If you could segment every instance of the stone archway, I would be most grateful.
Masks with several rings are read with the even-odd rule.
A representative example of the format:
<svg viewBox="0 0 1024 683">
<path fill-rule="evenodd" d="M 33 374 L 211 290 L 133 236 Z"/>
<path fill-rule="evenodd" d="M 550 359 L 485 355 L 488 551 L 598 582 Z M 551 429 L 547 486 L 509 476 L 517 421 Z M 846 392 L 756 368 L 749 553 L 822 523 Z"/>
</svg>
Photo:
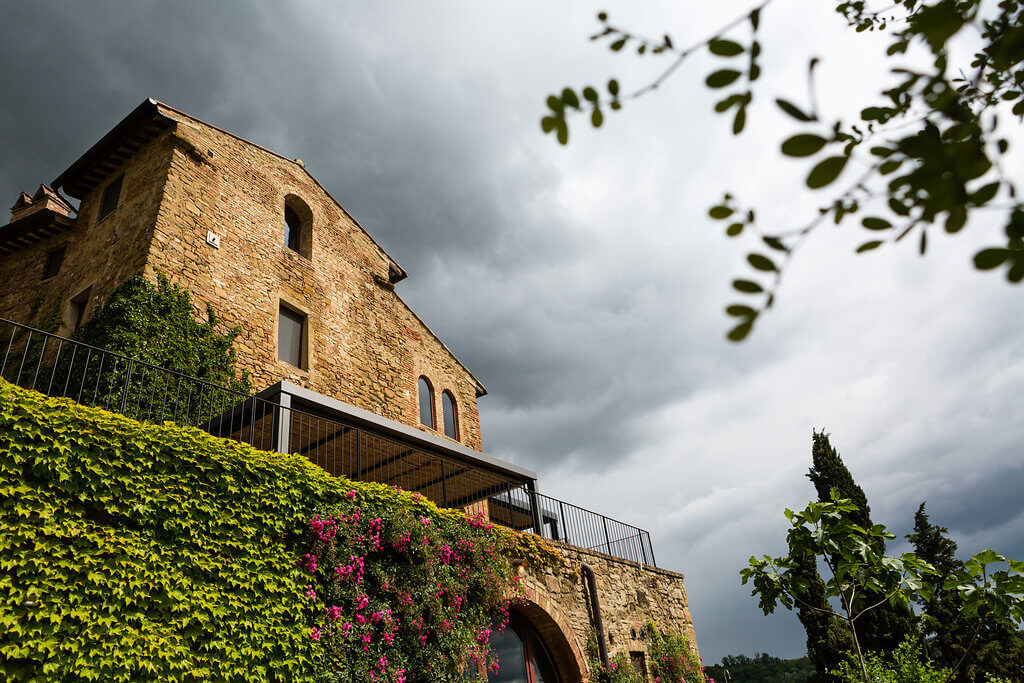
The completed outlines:
<svg viewBox="0 0 1024 683">
<path fill-rule="evenodd" d="M 520 618 L 528 622 L 542 639 L 557 667 L 559 678 L 564 683 L 574 683 L 582 681 L 587 668 L 586 659 L 570 623 L 553 604 L 543 599 L 544 607 L 533 601 L 528 589 L 525 602 L 516 605 L 513 610 Z"/>
</svg>

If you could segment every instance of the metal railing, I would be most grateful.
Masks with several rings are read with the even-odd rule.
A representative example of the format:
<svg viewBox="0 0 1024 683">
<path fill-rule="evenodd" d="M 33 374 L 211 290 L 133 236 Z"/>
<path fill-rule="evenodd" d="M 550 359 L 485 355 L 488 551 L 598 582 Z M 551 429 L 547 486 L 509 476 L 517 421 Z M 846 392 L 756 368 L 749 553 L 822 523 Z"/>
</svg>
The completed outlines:
<svg viewBox="0 0 1024 683">
<path fill-rule="evenodd" d="M 518 487 L 489 498 L 489 514 L 492 522 L 578 547 L 603 553 L 649 566 L 656 566 L 649 532 L 581 507 L 541 494 L 526 487 Z"/>
<path fill-rule="evenodd" d="M 358 481 L 379 482 L 422 494 L 442 507 L 464 507 L 487 500 L 490 519 L 497 524 L 648 565 L 655 565 L 648 532 L 534 491 L 532 483 L 432 449 L 428 444 L 406 442 L 377 432 L 359 424 L 291 406 L 287 399 L 274 401 L 225 388 L 208 381 L 0 318 L 0 376 L 13 384 L 54 397 L 67 397 L 82 405 L 104 408 L 137 420 L 157 423 L 165 421 L 199 428 L 215 436 L 248 444 L 262 450 L 301 454 L 330 474 Z"/>
</svg>

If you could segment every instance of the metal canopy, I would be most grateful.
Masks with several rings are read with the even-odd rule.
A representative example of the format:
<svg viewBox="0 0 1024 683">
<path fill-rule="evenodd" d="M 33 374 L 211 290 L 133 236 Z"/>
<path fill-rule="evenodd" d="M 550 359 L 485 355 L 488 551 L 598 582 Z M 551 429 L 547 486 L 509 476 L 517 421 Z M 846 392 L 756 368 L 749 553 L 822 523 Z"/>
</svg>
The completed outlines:
<svg viewBox="0 0 1024 683">
<path fill-rule="evenodd" d="M 282 380 L 211 421 L 206 430 L 264 448 L 300 454 L 333 475 L 360 481 L 378 482 L 419 493 L 442 507 L 465 507 L 511 489 L 536 482 L 535 472 L 479 452 Z"/>
</svg>

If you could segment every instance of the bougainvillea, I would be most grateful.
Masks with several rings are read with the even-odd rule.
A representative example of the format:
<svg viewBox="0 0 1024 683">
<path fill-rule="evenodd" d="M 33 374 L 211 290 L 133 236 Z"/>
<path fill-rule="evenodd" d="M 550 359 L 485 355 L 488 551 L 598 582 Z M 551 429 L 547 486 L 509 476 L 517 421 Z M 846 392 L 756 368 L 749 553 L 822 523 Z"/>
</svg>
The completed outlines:
<svg viewBox="0 0 1024 683">
<path fill-rule="evenodd" d="M 474 670 L 487 665 L 489 633 L 507 625 L 510 601 L 518 595 L 517 581 L 509 563 L 510 539 L 483 519 L 421 514 L 410 505 L 379 505 L 364 491 L 350 490 L 346 504 L 316 514 L 309 523 L 306 549 L 299 561 L 310 579 L 306 591 L 310 638 L 318 644 L 318 674 L 325 680 L 409 682 L 418 681 L 462 681 L 464 669 Z M 416 503 L 422 497 L 395 489 L 392 494 Z"/>
<path fill-rule="evenodd" d="M 693 652 L 685 636 L 660 631 L 653 622 L 648 622 L 647 630 L 651 638 L 650 655 L 650 669 L 655 681 L 666 682 L 704 683 L 705 679 L 700 658 Z"/>
</svg>

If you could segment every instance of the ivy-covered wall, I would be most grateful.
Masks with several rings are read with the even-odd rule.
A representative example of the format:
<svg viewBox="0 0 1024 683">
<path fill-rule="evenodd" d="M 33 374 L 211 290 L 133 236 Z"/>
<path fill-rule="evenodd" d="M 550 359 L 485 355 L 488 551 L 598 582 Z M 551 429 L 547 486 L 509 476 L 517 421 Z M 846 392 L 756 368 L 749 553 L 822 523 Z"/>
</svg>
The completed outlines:
<svg viewBox="0 0 1024 683">
<path fill-rule="evenodd" d="M 305 680 L 331 673 L 320 642 L 311 636 L 311 623 L 324 623 L 324 609 L 357 620 L 346 605 L 321 605 L 311 598 L 309 565 L 310 519 L 329 510 L 339 521 L 356 507 L 372 519 L 386 510 L 429 520 L 440 530 L 438 553 L 461 537 L 482 531 L 455 511 L 440 510 L 423 498 L 381 486 L 334 479 L 301 457 L 262 452 L 172 424 L 154 425 L 22 390 L 0 380 L 0 677 L 8 680 L 265 679 Z M 501 529 L 486 529 L 502 552 L 531 553 L 541 563 L 545 551 Z"/>
</svg>

